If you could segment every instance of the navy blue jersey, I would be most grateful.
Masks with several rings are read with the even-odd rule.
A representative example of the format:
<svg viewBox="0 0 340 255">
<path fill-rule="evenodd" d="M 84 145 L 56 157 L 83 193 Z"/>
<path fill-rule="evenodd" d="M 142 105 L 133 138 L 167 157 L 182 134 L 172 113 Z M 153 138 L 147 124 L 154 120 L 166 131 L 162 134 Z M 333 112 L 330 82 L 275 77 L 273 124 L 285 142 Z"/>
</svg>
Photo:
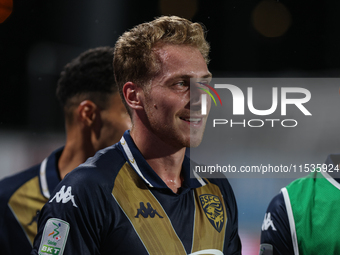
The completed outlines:
<svg viewBox="0 0 340 255">
<path fill-rule="evenodd" d="M 41 163 L 15 175 L 6 178 L 0 181 L 0 253 L 8 255 L 13 254 L 29 254 L 32 249 L 33 240 L 37 232 L 37 219 L 40 211 L 44 204 L 48 201 L 50 194 L 60 181 L 57 165 L 58 159 L 62 151 L 62 148 L 55 151 Z"/>
<path fill-rule="evenodd" d="M 286 188 L 283 188 L 280 193 L 273 198 L 268 207 L 266 212 L 262 226 L 260 255 L 282 255 L 299 254 L 299 244 L 295 228 L 296 220 L 292 214 L 292 209 L 289 200 L 289 196 Z M 329 155 L 325 163 L 328 169 L 336 169 L 338 164 L 340 161 L 340 155 L 337 155 Z M 333 179 L 328 174 L 327 178 L 331 180 L 339 182 L 339 179 Z M 322 254 L 322 251 L 316 250 L 316 254 Z M 307 215 L 311 213 L 306 211 L 305 214 Z M 305 198 L 306 199 L 314 200 L 311 198 Z M 313 225 L 313 222 L 308 223 Z M 329 199 L 326 196 L 325 199 Z M 301 199 L 304 199 L 302 196 Z"/>
<path fill-rule="evenodd" d="M 198 176 L 190 178 L 190 159 L 185 157 L 183 164 L 184 181 L 179 194 L 174 193 L 151 168 L 139 151 L 127 131 L 122 138 L 120 142 L 96 153 L 94 157 L 89 159 L 65 177 L 56 189 L 40 214 L 38 234 L 34 242 L 33 254 L 80 254 L 84 255 L 107 254 L 146 254 L 204 254 L 198 252 L 205 250 L 205 254 L 241 254 L 241 245 L 238 233 L 238 221 L 236 201 L 231 187 L 227 179 L 203 179 Z"/>
</svg>

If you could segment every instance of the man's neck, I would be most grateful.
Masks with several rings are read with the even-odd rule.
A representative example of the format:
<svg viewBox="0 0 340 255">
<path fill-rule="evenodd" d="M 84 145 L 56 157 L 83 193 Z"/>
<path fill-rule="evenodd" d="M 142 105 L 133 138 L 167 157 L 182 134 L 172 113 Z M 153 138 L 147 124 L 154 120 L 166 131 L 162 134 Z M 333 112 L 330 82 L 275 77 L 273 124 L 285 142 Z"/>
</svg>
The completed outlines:
<svg viewBox="0 0 340 255">
<path fill-rule="evenodd" d="M 75 139 L 77 138 L 72 139 L 69 137 L 67 137 L 66 143 L 63 151 L 58 161 L 58 167 L 61 180 L 62 179 L 70 172 L 81 164 L 85 162 L 87 158 L 88 158 L 94 155 L 94 150 L 92 146 L 88 143 L 85 141 L 81 139 Z"/>
<path fill-rule="evenodd" d="M 137 131 L 133 128 L 130 133 L 133 140 L 145 159 L 151 167 L 159 176 L 165 183 L 166 185 L 176 193 L 177 193 L 179 188 L 182 186 L 183 179 L 181 175 L 182 165 L 184 159 L 185 153 L 185 148 L 176 149 L 166 143 L 160 139 L 154 134 L 148 130 L 143 130 L 143 132 Z"/>
</svg>

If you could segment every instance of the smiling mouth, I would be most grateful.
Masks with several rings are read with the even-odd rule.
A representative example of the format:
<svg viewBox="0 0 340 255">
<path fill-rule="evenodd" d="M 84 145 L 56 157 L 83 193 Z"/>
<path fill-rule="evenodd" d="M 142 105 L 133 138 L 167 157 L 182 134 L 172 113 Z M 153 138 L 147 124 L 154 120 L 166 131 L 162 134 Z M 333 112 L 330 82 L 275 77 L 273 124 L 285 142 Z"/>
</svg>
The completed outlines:
<svg viewBox="0 0 340 255">
<path fill-rule="evenodd" d="M 180 117 L 180 119 L 185 121 L 189 123 L 195 124 L 199 124 L 202 120 L 202 118 L 192 118 L 194 117 L 188 118 L 184 118 Z"/>
</svg>

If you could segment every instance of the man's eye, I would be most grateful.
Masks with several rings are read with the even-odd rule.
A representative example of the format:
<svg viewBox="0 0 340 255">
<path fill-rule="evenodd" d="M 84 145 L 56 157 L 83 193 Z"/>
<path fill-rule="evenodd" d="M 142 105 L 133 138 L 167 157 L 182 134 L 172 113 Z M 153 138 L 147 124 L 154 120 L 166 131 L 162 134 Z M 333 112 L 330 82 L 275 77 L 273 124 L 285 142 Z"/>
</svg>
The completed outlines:
<svg viewBox="0 0 340 255">
<path fill-rule="evenodd" d="M 173 87 L 179 89 L 184 90 L 189 89 L 190 86 L 188 85 L 191 84 L 185 81 L 180 81 L 178 82 L 177 82 L 173 85 L 176 87 Z"/>
</svg>

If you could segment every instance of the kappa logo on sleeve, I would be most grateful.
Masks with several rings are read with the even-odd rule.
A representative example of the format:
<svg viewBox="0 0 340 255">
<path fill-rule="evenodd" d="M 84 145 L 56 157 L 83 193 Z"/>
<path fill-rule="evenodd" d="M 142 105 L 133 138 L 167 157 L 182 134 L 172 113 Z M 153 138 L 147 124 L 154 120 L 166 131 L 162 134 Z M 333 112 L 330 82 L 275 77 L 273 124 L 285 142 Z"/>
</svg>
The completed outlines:
<svg viewBox="0 0 340 255">
<path fill-rule="evenodd" d="M 69 231 L 70 227 L 68 222 L 55 218 L 51 218 L 46 222 L 38 252 L 39 252 L 39 255 L 45 255 L 49 254 L 56 255 L 62 255 L 64 251 L 65 246 Z"/>
<path fill-rule="evenodd" d="M 50 203 L 55 199 L 57 203 L 61 203 L 59 202 L 65 203 L 69 202 L 71 200 L 73 204 L 74 207 L 79 207 L 75 204 L 74 197 L 71 192 L 72 189 L 71 186 L 67 187 L 66 193 L 65 190 L 65 184 L 60 190 L 60 191 L 55 194 L 55 196 L 48 202 Z"/>
<path fill-rule="evenodd" d="M 262 231 L 265 231 L 269 229 L 269 227 L 272 227 L 272 230 L 275 231 L 276 231 L 276 229 L 273 222 L 271 218 L 271 214 L 269 211 L 267 214 L 266 212 L 263 222 L 262 227 Z"/>
</svg>

